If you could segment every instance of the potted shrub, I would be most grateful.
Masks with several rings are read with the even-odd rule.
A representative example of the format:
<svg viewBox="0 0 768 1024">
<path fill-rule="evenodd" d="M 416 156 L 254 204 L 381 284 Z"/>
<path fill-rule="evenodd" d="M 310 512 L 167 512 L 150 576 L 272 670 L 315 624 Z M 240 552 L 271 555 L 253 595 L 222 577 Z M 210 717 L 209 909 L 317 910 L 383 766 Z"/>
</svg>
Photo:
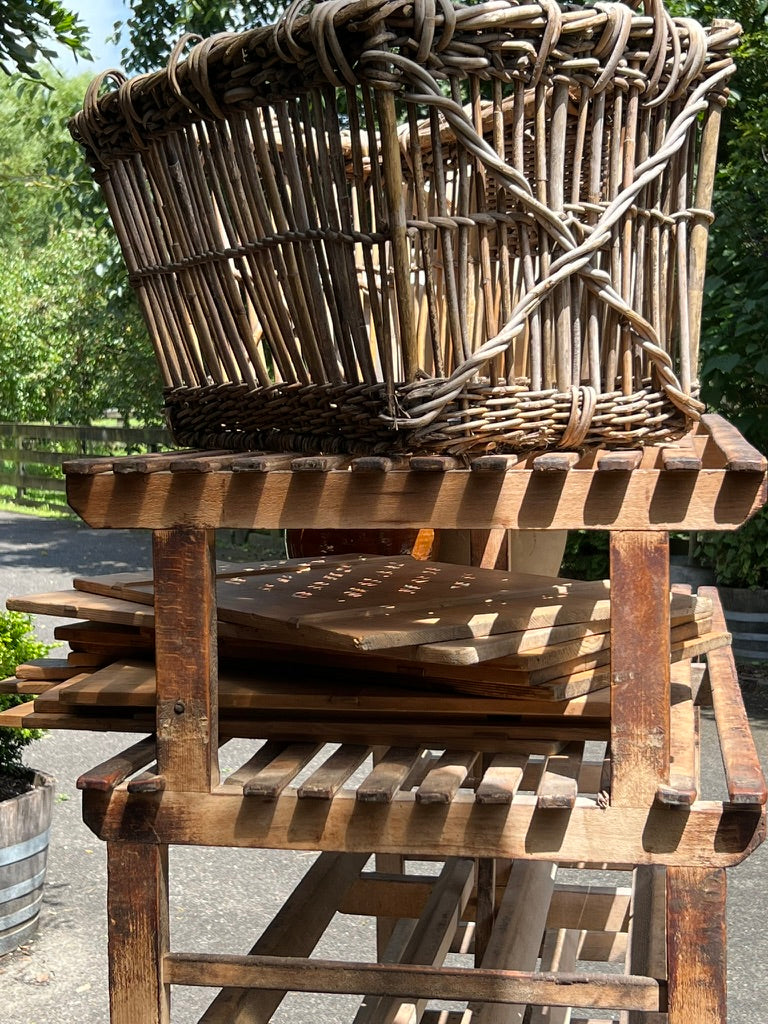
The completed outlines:
<svg viewBox="0 0 768 1024">
<path fill-rule="evenodd" d="M 53 803 L 54 779 L 50 776 L 22 765 L 21 752 L 30 741 L 41 734 L 37 731 L 0 728 L 0 954 L 8 952 L 27 940 L 36 930 L 42 897 Z M 12 675 L 17 665 L 45 654 L 49 647 L 35 640 L 29 617 L 13 612 L 0 612 L 0 680 Z M 0 694 L 0 711 L 26 699 L 10 694 Z"/>
</svg>

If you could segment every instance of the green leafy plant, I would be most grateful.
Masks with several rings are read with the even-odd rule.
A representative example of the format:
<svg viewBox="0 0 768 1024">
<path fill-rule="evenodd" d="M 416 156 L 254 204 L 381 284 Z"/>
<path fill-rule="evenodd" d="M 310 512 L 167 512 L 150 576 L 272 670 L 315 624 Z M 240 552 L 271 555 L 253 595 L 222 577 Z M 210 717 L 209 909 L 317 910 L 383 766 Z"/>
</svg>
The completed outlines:
<svg viewBox="0 0 768 1024">
<path fill-rule="evenodd" d="M 764 508 L 736 532 L 701 534 L 695 555 L 700 564 L 713 570 L 717 584 L 724 586 L 751 589 L 768 589 L 768 509 Z"/>
<path fill-rule="evenodd" d="M 0 612 L 0 680 L 13 675 L 17 665 L 45 655 L 51 647 L 35 638 L 31 620 L 29 616 L 14 612 Z M 0 774 L 26 777 L 29 773 L 20 763 L 22 749 L 34 739 L 38 738 L 43 734 L 38 730 L 1 728 L 0 733 Z M 27 699 L 11 694 L 0 694 L 0 711 L 22 703 Z"/>
</svg>

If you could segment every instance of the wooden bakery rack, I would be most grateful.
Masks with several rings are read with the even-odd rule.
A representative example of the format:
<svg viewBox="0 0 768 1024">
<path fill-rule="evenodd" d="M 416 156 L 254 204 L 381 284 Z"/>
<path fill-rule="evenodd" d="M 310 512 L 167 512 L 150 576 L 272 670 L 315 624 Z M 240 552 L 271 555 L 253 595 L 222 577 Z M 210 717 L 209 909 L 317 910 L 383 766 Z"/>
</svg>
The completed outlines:
<svg viewBox="0 0 768 1024">
<path fill-rule="evenodd" d="M 155 734 L 81 776 L 85 821 L 107 843 L 111 1024 L 168 1024 L 171 985 L 204 985 L 223 989 L 200 1021 L 268 1021 L 286 991 L 358 993 L 366 999 L 354 1021 L 587 1021 L 583 1010 L 609 1008 L 628 1024 L 722 1024 L 725 1020 L 725 870 L 748 856 L 764 838 L 766 791 L 728 648 L 710 653 L 704 666 L 670 665 L 668 530 L 734 530 L 766 501 L 766 461 L 723 419 L 707 415 L 695 433 L 674 444 L 637 451 L 556 452 L 523 457 L 488 455 L 467 464 L 448 457 L 401 459 L 195 452 L 70 461 L 66 466 L 69 504 L 93 528 L 141 528 L 153 530 L 157 700 Z M 612 659 L 610 688 L 548 713 L 449 716 L 425 709 L 411 721 L 350 706 L 228 723 L 218 732 L 214 528 L 358 528 L 430 527 L 467 538 L 474 554 L 504 531 L 610 530 Z M 167 847 L 174 844 L 320 851 L 320 857 L 247 956 L 170 951 Z M 338 962 L 309 957 L 335 912 L 378 916 L 377 962 Z M 698 775 L 698 707 L 712 702 L 724 764 L 727 801 L 701 799 Z M 555 884 L 553 865 L 631 870 L 632 890 Z M 233 734 L 267 739 L 267 744 L 222 784 L 217 748 Z M 577 961 L 623 960 L 626 973 L 576 971 Z M 435 876 L 405 874 L 405 861 L 435 861 Z M 474 950 L 474 966 L 447 966 L 446 953 Z M 583 745 L 588 739 L 607 740 L 606 756 L 591 760 Z M 434 1000 L 460 1000 L 466 1009 L 434 1009 Z M 319 750 L 319 764 L 299 783 L 298 773 Z M 560 740 L 559 752 L 541 755 L 546 738 Z"/>
</svg>

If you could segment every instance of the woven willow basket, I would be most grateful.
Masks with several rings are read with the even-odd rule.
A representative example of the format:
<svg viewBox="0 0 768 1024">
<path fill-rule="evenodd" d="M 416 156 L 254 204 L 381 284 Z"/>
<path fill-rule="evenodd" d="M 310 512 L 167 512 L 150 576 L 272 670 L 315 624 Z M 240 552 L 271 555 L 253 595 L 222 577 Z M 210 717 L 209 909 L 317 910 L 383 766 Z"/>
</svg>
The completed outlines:
<svg viewBox="0 0 768 1024">
<path fill-rule="evenodd" d="M 703 275 L 719 120 L 740 28 L 725 21 L 708 30 L 649 1 L 644 14 L 620 3 L 565 9 L 550 0 L 523 6 L 500 0 L 464 7 L 442 0 L 330 0 L 313 5 L 293 4 L 275 25 L 203 40 L 181 61 L 182 39 L 165 71 L 128 80 L 111 71 L 95 80 L 71 130 L 85 147 L 106 197 L 164 374 L 168 417 L 177 443 L 191 446 L 369 452 L 420 451 L 462 453 L 656 442 L 680 434 L 699 413 L 696 373 Z"/>
</svg>

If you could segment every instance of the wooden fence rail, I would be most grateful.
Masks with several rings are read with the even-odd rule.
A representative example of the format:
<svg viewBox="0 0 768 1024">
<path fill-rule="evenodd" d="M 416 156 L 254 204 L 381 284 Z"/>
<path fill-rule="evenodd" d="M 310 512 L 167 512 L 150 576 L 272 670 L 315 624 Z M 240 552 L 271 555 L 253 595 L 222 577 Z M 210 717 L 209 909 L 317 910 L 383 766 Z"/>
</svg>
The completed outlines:
<svg viewBox="0 0 768 1024">
<path fill-rule="evenodd" d="M 62 460 L 77 455 L 100 455 L 147 452 L 169 447 L 173 444 L 166 428 L 130 428 L 119 426 L 50 425 L 39 423 L 20 423 L 0 422 L 0 487 L 15 487 L 15 501 L 20 504 L 66 508 L 61 496 L 66 489 L 61 467 Z"/>
</svg>

